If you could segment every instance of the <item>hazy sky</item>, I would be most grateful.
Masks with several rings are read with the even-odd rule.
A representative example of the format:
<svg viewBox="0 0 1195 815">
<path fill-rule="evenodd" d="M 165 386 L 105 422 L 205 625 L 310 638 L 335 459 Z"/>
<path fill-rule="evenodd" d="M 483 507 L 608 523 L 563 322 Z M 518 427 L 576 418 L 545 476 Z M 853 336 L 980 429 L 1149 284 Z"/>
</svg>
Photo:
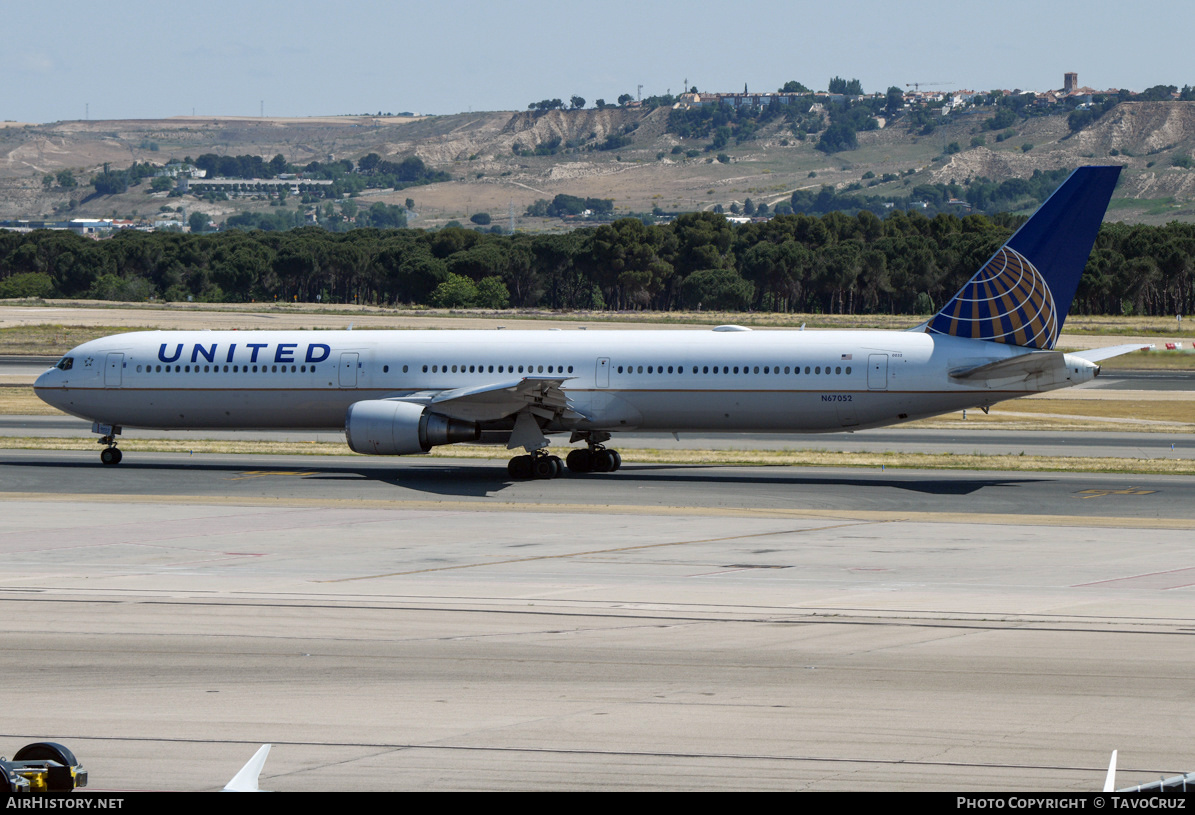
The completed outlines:
<svg viewBox="0 0 1195 815">
<path fill-rule="evenodd" d="M 1140 90 L 1155 84 L 1195 84 L 1195 67 L 1190 58 L 1195 6 L 1190 0 L 1157 0 L 1139 5 L 1088 0 L 1005 0 L 999 4 L 966 0 L 821 0 L 814 2 L 675 0 L 507 0 L 503 2 L 427 1 L 207 0 L 203 3 L 58 1 L 35 2 L 3 2 L 4 47 L 0 52 L 0 119 L 38 123 L 83 118 L 101 119 L 166 117 L 176 115 L 255 115 L 281 116 L 412 111 L 426 113 L 521 109 L 540 99 L 583 96 L 590 106 L 599 96 L 612 103 L 620 94 L 680 92 L 685 81 L 705 91 L 776 90 L 790 78 L 824 91 L 831 76 L 860 79 L 866 92 L 919 81 L 945 88 L 1046 90 L 1061 87 L 1064 71 L 1077 71 L 1082 85 Z"/>
</svg>

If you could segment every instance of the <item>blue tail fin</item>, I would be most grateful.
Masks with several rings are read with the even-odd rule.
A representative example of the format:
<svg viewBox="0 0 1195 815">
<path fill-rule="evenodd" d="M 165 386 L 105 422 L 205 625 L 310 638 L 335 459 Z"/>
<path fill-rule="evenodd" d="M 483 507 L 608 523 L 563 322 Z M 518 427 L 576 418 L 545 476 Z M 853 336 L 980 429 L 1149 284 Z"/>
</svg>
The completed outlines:
<svg viewBox="0 0 1195 815">
<path fill-rule="evenodd" d="M 1037 349 L 1052 349 L 1058 337 L 1120 173 L 1121 166 L 1089 166 L 1076 169 L 1063 184 L 928 323 L 927 332 L 986 340 Z"/>
</svg>

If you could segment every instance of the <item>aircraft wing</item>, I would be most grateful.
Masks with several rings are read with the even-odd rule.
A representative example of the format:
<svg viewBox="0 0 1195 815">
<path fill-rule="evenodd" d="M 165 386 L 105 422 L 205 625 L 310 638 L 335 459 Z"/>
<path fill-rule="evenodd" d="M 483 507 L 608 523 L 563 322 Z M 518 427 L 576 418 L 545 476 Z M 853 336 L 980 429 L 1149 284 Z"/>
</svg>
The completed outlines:
<svg viewBox="0 0 1195 815">
<path fill-rule="evenodd" d="M 458 420 L 483 422 L 502 420 L 524 410 L 544 419 L 562 418 L 578 420 L 586 417 L 574 409 L 561 386 L 566 381 L 575 377 L 527 376 L 518 379 L 472 387 L 439 392 L 424 403 L 435 413 Z"/>
</svg>

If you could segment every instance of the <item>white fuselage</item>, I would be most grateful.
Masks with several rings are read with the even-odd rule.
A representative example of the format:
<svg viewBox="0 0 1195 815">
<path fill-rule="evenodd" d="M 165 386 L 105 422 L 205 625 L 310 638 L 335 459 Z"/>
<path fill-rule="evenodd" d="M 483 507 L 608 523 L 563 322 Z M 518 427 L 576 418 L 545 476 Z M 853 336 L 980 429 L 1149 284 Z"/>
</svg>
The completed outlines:
<svg viewBox="0 0 1195 815">
<path fill-rule="evenodd" d="M 1004 380 L 956 381 L 949 372 L 1029 352 L 1010 345 L 909 331 L 493 330 L 446 331 L 206 331 L 126 333 L 84 343 L 36 380 L 35 391 L 44 401 L 66 412 L 105 425 L 152 428 L 341 428 L 350 404 L 364 400 L 418 398 L 530 376 L 560 376 L 571 408 L 583 418 L 556 419 L 545 430 L 607 430 L 826 432 L 882 426 L 1090 381 L 1099 368 L 1068 356 L 1066 369 Z M 509 428 L 509 423 L 497 422 L 485 427 Z"/>
</svg>

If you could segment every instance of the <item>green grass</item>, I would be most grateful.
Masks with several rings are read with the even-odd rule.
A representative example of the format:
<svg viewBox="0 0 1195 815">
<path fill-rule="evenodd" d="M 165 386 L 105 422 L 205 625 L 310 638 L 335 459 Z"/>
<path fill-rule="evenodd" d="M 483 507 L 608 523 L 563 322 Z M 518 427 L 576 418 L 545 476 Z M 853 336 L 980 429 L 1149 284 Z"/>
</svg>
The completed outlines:
<svg viewBox="0 0 1195 815">
<path fill-rule="evenodd" d="M 1140 211 L 1147 215 L 1153 215 L 1164 214 L 1184 205 L 1171 196 L 1164 198 L 1151 199 L 1143 198 L 1138 199 L 1128 198 L 1115 198 L 1109 203 L 1108 211 Z"/>
<path fill-rule="evenodd" d="M 1181 200 L 1170 197 L 1154 199 L 1115 199 L 1109 210 L 1117 214 L 1112 220 L 1122 220 L 1130 222 L 1158 226 L 1175 221 L 1189 222 L 1195 218 L 1195 203 L 1189 200 Z"/>
</svg>

